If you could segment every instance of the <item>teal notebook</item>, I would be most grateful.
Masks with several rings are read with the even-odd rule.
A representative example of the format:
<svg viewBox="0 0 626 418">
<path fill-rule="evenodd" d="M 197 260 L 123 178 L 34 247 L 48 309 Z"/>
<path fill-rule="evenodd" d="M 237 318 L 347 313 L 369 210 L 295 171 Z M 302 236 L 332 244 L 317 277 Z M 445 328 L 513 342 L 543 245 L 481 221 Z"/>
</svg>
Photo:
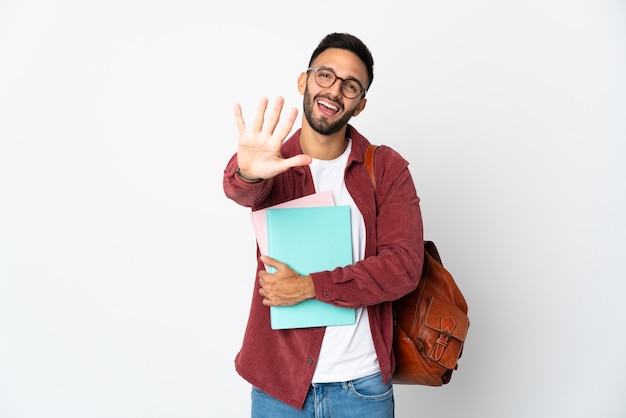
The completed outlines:
<svg viewBox="0 0 626 418">
<path fill-rule="evenodd" d="M 273 258 L 286 264 L 301 275 L 307 275 L 313 272 L 325 271 L 352 264 L 352 238 L 349 206 L 321 206 L 274 209 L 267 209 L 266 214 L 268 255 Z M 283 329 L 355 324 L 355 309 L 339 307 L 313 299 L 309 299 L 298 304 L 290 306 L 270 307 L 271 329 Z"/>
</svg>

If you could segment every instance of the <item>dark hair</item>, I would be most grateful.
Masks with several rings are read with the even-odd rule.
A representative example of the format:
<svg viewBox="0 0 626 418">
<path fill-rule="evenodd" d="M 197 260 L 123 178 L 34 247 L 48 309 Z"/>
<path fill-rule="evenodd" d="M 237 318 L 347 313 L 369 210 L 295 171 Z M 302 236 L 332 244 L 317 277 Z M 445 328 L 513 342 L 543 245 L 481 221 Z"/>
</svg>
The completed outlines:
<svg viewBox="0 0 626 418">
<path fill-rule="evenodd" d="M 369 79 L 368 90 L 371 85 L 374 77 L 373 70 L 373 66 L 374 64 L 372 55 L 367 47 L 359 38 L 347 33 L 331 33 L 322 39 L 317 47 L 312 54 L 308 67 L 312 66 L 314 60 L 324 51 L 329 48 L 336 48 L 348 50 L 356 54 L 362 61 L 365 65 L 367 69 Z"/>
</svg>

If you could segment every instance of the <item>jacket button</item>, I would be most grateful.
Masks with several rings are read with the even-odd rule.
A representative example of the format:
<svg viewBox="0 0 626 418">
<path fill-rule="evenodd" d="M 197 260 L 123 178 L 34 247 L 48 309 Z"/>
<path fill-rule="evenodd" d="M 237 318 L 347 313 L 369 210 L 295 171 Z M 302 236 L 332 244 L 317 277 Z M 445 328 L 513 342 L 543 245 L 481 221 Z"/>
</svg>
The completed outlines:
<svg viewBox="0 0 626 418">
<path fill-rule="evenodd" d="M 329 292 L 327 289 L 324 293 L 325 296 L 329 296 Z"/>
<path fill-rule="evenodd" d="M 307 361 L 308 365 L 312 365 L 313 364 L 313 360 L 309 358 Z"/>
</svg>

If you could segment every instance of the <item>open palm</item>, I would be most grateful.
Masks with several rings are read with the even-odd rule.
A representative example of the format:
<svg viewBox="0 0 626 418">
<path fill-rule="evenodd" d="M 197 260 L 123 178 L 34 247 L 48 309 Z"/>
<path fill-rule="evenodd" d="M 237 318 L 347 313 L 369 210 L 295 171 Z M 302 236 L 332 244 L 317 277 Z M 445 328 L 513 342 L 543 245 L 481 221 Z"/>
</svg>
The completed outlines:
<svg viewBox="0 0 626 418">
<path fill-rule="evenodd" d="M 283 158 L 280 151 L 282 144 L 293 127 L 298 111 L 294 108 L 289 111 L 285 122 L 278 127 L 284 103 L 284 98 L 278 96 L 267 120 L 265 118 L 268 102 L 268 98 L 261 98 L 252 129 L 248 131 L 243 118 L 240 104 L 235 105 L 235 119 L 239 134 L 239 140 L 237 154 L 238 163 L 241 175 L 247 178 L 257 178 L 268 179 L 292 167 L 310 164 L 312 157 L 302 154 L 287 159 Z"/>
</svg>

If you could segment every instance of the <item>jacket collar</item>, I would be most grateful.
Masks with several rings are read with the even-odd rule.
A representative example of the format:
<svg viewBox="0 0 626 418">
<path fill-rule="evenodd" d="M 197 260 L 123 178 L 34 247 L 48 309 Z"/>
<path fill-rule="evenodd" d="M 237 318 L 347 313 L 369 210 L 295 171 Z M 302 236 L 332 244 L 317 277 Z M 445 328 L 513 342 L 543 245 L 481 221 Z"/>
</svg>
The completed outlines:
<svg viewBox="0 0 626 418">
<path fill-rule="evenodd" d="M 354 162 L 363 163 L 366 150 L 370 142 L 351 125 L 348 123 L 346 133 L 352 140 L 352 147 L 347 164 L 349 166 Z M 302 149 L 299 140 L 301 132 L 301 128 L 299 128 L 284 144 L 281 151 L 285 159 L 302 153 Z M 304 167 L 294 167 L 293 169 L 303 174 Z"/>
</svg>

